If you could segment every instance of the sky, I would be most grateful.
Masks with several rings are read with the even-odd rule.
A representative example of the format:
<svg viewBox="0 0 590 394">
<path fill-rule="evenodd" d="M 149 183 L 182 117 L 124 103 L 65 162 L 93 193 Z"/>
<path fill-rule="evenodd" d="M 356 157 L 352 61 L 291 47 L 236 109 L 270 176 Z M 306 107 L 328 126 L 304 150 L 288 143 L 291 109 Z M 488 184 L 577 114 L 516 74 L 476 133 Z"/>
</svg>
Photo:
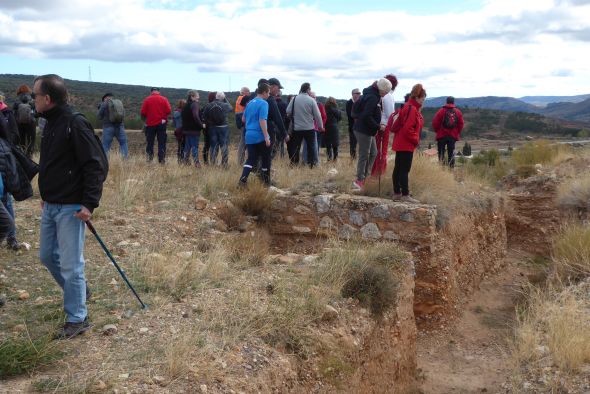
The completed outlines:
<svg viewBox="0 0 590 394">
<path fill-rule="evenodd" d="M 452 95 L 456 97 L 590 94 L 590 62 L 587 55 L 590 41 L 590 0 L 457 0 L 450 2 L 427 0 L 323 0 L 103 0 L 99 1 L 65 0 L 0 0 L 0 74 L 56 74 L 75 80 L 194 89 L 209 91 L 237 91 L 244 85 L 254 89 L 259 78 L 278 78 L 284 87 L 283 94 L 296 93 L 303 82 L 309 82 L 317 95 L 348 99 L 353 88 L 363 88 L 389 73 L 395 74 L 400 82 L 393 96 L 398 100 L 417 83 L 422 83 L 430 97 Z"/>
</svg>

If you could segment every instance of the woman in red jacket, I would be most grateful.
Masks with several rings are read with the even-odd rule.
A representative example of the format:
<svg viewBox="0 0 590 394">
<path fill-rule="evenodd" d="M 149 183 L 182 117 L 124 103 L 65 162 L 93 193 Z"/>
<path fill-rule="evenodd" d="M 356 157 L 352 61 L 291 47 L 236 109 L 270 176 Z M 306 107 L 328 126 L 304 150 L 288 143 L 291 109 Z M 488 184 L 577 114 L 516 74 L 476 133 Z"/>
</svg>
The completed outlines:
<svg viewBox="0 0 590 394">
<path fill-rule="evenodd" d="M 409 202 L 418 202 L 418 200 L 411 198 L 409 191 L 409 173 L 412 165 L 413 153 L 419 144 L 420 136 L 424 121 L 421 112 L 421 108 L 426 97 L 426 91 L 421 84 L 416 84 L 412 89 L 409 100 L 405 104 L 396 117 L 396 113 L 392 114 L 388 122 L 389 131 L 394 134 L 392 149 L 395 153 L 395 163 L 392 175 L 393 183 L 393 199 Z"/>
</svg>

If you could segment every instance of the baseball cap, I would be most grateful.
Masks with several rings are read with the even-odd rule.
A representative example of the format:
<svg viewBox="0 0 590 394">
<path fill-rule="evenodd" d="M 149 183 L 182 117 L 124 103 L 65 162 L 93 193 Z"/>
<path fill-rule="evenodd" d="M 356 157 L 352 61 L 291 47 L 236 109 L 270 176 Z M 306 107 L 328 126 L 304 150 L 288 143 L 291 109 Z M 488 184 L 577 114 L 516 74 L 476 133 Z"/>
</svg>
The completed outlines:
<svg viewBox="0 0 590 394">
<path fill-rule="evenodd" d="M 268 81 L 269 85 L 272 85 L 279 86 L 280 89 L 284 89 L 280 82 L 277 78 L 270 78 Z"/>
</svg>

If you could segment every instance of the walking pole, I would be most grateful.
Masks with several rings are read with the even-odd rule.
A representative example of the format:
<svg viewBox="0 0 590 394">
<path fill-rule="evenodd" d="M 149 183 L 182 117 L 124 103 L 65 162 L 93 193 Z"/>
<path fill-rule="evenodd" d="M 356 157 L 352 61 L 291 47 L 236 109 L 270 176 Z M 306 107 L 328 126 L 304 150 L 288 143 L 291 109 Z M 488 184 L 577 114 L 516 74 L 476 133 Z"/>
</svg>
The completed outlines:
<svg viewBox="0 0 590 394">
<path fill-rule="evenodd" d="M 95 237 L 113 264 L 116 268 L 123 279 L 127 285 L 131 290 L 137 299 L 141 303 L 142 309 L 146 309 L 147 307 L 142 301 L 137 293 L 127 278 L 124 272 L 117 263 L 112 255 L 96 231 L 90 220 L 85 222 L 89 229 Z"/>
</svg>

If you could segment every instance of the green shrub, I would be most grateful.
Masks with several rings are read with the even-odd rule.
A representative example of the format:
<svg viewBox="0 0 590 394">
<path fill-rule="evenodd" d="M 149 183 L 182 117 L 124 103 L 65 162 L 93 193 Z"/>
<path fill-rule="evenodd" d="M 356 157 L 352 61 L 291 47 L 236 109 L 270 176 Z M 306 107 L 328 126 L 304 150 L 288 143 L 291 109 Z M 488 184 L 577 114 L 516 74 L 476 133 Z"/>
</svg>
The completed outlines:
<svg viewBox="0 0 590 394">
<path fill-rule="evenodd" d="M 45 365 L 61 357 L 61 353 L 57 348 L 55 344 L 49 336 L 32 339 L 26 335 L 17 337 L 4 339 L 0 344 L 0 378 L 18 375 L 28 372 L 40 366 Z"/>
<path fill-rule="evenodd" d="M 513 163 L 517 165 L 530 165 L 551 163 L 557 156 L 560 149 L 557 145 L 551 145 L 549 141 L 543 140 L 537 140 L 539 141 L 530 142 L 524 145 L 520 148 L 514 151 L 513 150 L 512 159 Z"/>
</svg>

